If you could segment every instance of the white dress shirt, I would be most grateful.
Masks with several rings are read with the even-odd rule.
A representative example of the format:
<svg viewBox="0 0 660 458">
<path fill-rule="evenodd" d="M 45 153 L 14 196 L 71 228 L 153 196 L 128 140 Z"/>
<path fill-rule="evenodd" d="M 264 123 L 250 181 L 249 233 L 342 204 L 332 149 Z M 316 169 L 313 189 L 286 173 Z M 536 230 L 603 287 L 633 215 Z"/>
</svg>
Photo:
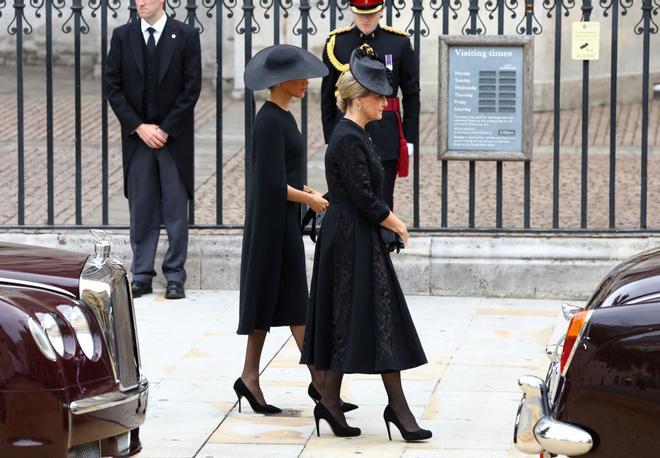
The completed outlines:
<svg viewBox="0 0 660 458">
<path fill-rule="evenodd" d="M 167 15 L 163 13 L 160 18 L 155 24 L 151 25 L 145 20 L 141 18 L 141 28 L 145 44 L 147 44 L 150 34 L 147 29 L 150 27 L 155 29 L 154 35 L 155 43 L 157 46 L 160 37 L 165 26 L 167 19 Z"/>
</svg>

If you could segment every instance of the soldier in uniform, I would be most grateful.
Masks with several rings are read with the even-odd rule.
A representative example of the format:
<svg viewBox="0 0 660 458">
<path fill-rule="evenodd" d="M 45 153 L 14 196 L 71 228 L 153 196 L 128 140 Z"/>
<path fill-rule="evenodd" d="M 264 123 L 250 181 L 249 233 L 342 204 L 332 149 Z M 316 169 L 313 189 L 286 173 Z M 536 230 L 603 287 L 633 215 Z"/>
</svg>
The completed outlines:
<svg viewBox="0 0 660 458">
<path fill-rule="evenodd" d="M 321 100 L 321 111 L 325 142 L 327 143 L 337 122 L 343 115 L 336 106 L 335 85 L 340 75 L 349 69 L 348 63 L 353 50 L 367 43 L 371 47 L 391 72 L 393 92 L 388 99 L 388 104 L 381 120 L 368 124 L 366 129 L 374 142 L 385 171 L 384 192 L 384 200 L 393 210 L 393 190 L 396 176 L 404 177 L 408 175 L 408 155 L 417 139 L 420 107 L 419 88 L 419 78 L 414 54 L 408 35 L 404 32 L 379 24 L 383 14 L 383 0 L 349 0 L 353 15 L 354 25 L 334 30 L 330 34 L 323 52 L 323 60 L 329 69 L 329 74 L 322 79 Z M 398 96 L 400 90 L 402 97 L 401 103 Z"/>
</svg>

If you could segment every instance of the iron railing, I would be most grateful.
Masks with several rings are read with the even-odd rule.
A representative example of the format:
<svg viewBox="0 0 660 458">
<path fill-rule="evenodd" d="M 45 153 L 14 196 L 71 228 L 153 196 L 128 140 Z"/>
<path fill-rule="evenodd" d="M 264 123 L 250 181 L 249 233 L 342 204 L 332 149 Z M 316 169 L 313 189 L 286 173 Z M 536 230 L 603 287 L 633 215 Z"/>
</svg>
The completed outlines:
<svg viewBox="0 0 660 458">
<path fill-rule="evenodd" d="M 54 158 L 53 115 L 56 108 L 53 91 L 53 14 L 61 17 L 70 9 L 61 31 L 74 36 L 75 160 L 75 227 L 83 227 L 82 213 L 81 38 L 91 30 L 87 19 L 100 17 L 100 51 L 102 72 L 108 48 L 109 17 L 116 18 L 126 7 L 128 22 L 138 18 L 134 0 L 127 4 L 118 0 L 75 0 L 14 0 L 13 4 L 0 0 L 0 15 L 14 15 L 6 31 L 16 39 L 16 91 L 17 215 L 15 224 L 5 224 L 5 228 L 52 228 L 64 226 L 55 222 Z M 531 227 L 531 166 L 528 161 L 519 165 L 523 170 L 523 217 L 519 227 L 503 227 L 503 162 L 495 162 L 495 221 L 492 227 L 476 228 L 476 161 L 470 161 L 468 171 L 468 206 L 467 225 L 455 227 L 448 224 L 449 175 L 453 164 L 446 160 L 441 161 L 439 227 L 420 226 L 420 148 L 415 144 L 412 170 L 413 186 L 412 201 L 413 229 L 428 231 L 460 230 L 465 231 L 517 231 L 530 232 L 549 231 L 582 232 L 595 230 L 587 226 L 588 206 L 589 124 L 589 61 L 583 61 L 580 220 L 580 229 L 560 227 L 560 110 L 563 20 L 577 7 L 576 0 L 429 0 L 387 0 L 385 18 L 388 25 L 404 14 L 411 14 L 406 29 L 410 35 L 419 68 L 423 38 L 430 35 L 429 21 L 441 23 L 441 33 L 447 35 L 467 6 L 467 17 L 461 28 L 462 34 L 485 35 L 495 20 L 497 34 L 504 34 L 506 20 L 513 21 L 516 33 L 522 35 L 539 35 L 543 33 L 543 21 L 554 22 L 552 206 L 552 227 Z M 169 15 L 180 15 L 180 10 L 185 9 L 185 22 L 195 26 L 203 35 L 207 21 L 214 20 L 216 39 L 215 79 L 216 95 L 215 225 L 194 225 L 194 209 L 191 204 L 190 219 L 192 227 L 236 227 L 223 223 L 223 123 L 222 98 L 224 80 L 222 43 L 224 23 L 240 13 L 242 17 L 233 31 L 244 38 L 244 57 L 246 62 L 252 57 L 253 37 L 261 32 L 260 21 L 273 20 L 273 44 L 280 41 L 280 19 L 297 13 L 298 18 L 291 33 L 300 37 L 302 48 L 308 48 L 309 37 L 318 33 L 317 21 L 328 21 L 331 30 L 349 13 L 347 0 L 300 0 L 295 6 L 292 0 L 242 0 L 187 0 L 184 6 L 181 0 L 166 0 L 165 9 Z M 642 55 L 640 174 L 639 224 L 625 231 L 642 232 L 652 229 L 647 227 L 650 75 L 651 47 L 650 36 L 658 33 L 658 26 L 654 19 L 660 10 L 660 0 L 600 0 L 594 5 L 591 0 L 580 0 L 581 21 L 589 21 L 595 7 L 600 8 L 604 17 L 611 17 L 611 77 L 609 155 L 609 226 L 598 230 L 620 231 L 616 224 L 617 104 L 619 18 L 639 5 L 641 15 L 633 33 L 642 36 Z M 32 33 L 33 28 L 25 13 L 26 8 L 31 8 L 36 19 L 45 21 L 46 118 L 47 220 L 45 225 L 25 224 L 25 208 L 24 37 Z M 108 151 L 108 106 L 106 85 L 101 83 L 101 135 L 102 199 L 101 226 L 112 226 L 109 216 Z M 245 159 L 246 181 L 250 167 L 251 133 L 255 112 L 254 95 L 245 88 Z M 308 103 L 306 97 L 301 104 L 301 131 L 307 145 L 308 133 Z"/>
</svg>

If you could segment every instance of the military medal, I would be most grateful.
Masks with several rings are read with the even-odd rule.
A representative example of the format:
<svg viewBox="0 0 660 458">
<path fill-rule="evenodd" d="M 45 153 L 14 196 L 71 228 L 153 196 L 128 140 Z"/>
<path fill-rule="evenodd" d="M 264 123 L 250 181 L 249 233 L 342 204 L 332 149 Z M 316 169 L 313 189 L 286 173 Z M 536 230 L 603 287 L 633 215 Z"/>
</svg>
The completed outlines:
<svg viewBox="0 0 660 458">
<path fill-rule="evenodd" d="M 385 54 L 385 67 L 391 71 L 393 70 L 393 63 L 392 54 Z"/>
</svg>

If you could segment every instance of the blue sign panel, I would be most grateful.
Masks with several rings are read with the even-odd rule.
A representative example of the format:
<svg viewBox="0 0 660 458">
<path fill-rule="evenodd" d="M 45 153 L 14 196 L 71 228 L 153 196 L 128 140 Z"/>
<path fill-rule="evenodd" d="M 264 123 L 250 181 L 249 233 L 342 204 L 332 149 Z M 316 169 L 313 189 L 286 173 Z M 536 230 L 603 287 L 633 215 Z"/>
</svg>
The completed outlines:
<svg viewBox="0 0 660 458">
<path fill-rule="evenodd" d="M 448 77 L 447 142 L 448 150 L 477 151 L 521 151 L 523 146 L 523 48 L 519 46 L 448 46 Z"/>
</svg>

